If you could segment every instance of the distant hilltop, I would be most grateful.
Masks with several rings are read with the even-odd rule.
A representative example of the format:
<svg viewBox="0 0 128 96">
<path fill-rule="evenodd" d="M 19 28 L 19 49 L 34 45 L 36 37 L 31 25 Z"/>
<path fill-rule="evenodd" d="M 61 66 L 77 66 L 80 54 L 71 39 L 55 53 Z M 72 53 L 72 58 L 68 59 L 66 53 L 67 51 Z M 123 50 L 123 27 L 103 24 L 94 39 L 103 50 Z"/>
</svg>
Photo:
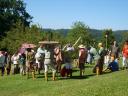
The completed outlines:
<svg viewBox="0 0 128 96">
<path fill-rule="evenodd" d="M 47 32 L 51 31 L 54 32 L 61 32 L 65 37 L 67 34 L 71 29 L 53 29 L 47 28 L 46 30 L 44 27 L 43 31 Z M 97 40 L 98 39 L 101 37 L 103 30 L 95 29 L 90 29 L 89 31 L 93 37 L 94 36 Z M 116 39 L 119 41 L 123 38 L 122 34 L 125 32 L 128 32 L 128 30 L 115 30 L 117 31 L 113 31 L 113 33 Z"/>
</svg>

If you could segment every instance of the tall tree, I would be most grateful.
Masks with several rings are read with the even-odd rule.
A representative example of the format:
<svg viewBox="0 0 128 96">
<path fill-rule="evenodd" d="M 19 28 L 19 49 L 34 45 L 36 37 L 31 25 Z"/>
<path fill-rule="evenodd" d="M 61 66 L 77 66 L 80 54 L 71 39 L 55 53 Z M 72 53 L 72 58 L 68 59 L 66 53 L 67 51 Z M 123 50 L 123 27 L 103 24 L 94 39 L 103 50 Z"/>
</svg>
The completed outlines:
<svg viewBox="0 0 128 96">
<path fill-rule="evenodd" d="M 0 37 L 5 36 L 6 34 L 5 32 L 10 30 L 11 27 L 15 27 L 15 23 L 19 21 L 21 21 L 24 26 L 29 26 L 29 25 L 31 21 L 32 17 L 27 13 L 25 7 L 26 9 L 26 4 L 22 1 L 24 0 L 0 0 Z"/>
<path fill-rule="evenodd" d="M 60 31 L 64 29 L 59 29 L 55 30 L 51 29 L 42 29 L 42 32 L 44 40 L 48 40 L 59 41 L 61 44 L 65 44 L 66 39 L 65 41 L 65 36 L 63 32 L 64 31 Z"/>
<path fill-rule="evenodd" d="M 75 43 L 76 40 L 80 37 L 81 37 L 81 39 L 79 43 L 82 43 L 87 45 L 91 43 L 91 36 L 89 32 L 89 27 L 82 22 L 78 21 L 79 22 L 75 22 L 73 25 L 71 30 L 69 31 L 68 36 L 69 37 L 67 37 L 69 42 L 74 43 Z"/>
<path fill-rule="evenodd" d="M 106 49 L 110 49 L 109 48 L 115 39 L 112 29 L 105 29 L 103 32 L 101 40 L 104 45 L 106 48 Z"/>
<path fill-rule="evenodd" d="M 6 49 L 8 52 L 13 53 L 17 51 L 18 49 L 19 47 L 20 49 L 21 44 L 26 43 L 31 43 L 38 44 L 39 41 L 43 39 L 43 38 L 42 34 L 43 35 L 39 27 L 38 29 L 38 26 L 34 25 L 33 25 L 30 27 L 25 27 L 25 30 L 23 25 L 24 24 L 22 24 L 18 22 L 17 24 L 16 22 L 17 27 L 16 28 L 12 28 L 11 30 L 7 32 L 7 36 L 0 41 L 0 49 Z"/>
</svg>

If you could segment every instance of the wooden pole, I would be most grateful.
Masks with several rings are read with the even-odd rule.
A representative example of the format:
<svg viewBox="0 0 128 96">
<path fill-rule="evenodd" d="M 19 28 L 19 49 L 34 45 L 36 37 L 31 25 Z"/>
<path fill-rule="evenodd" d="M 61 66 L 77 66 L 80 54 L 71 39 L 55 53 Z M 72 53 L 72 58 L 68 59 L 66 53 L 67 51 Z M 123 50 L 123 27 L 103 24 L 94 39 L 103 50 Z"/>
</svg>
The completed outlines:
<svg viewBox="0 0 128 96">
<path fill-rule="evenodd" d="M 78 43 L 81 38 L 81 35 L 74 44 L 73 47 Z"/>
</svg>

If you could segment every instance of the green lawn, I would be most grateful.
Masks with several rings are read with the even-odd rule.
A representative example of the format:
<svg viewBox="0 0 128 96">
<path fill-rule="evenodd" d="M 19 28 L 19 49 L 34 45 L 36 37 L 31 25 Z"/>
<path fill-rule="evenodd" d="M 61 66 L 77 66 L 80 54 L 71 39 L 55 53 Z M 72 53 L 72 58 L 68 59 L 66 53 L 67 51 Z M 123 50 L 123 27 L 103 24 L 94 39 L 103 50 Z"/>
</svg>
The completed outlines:
<svg viewBox="0 0 128 96">
<path fill-rule="evenodd" d="M 0 96 L 128 96 L 128 72 L 127 70 L 123 70 L 116 72 L 110 73 L 106 73 L 102 75 L 98 76 L 97 76 L 94 74 L 92 74 L 92 68 L 87 67 L 85 71 L 86 76 L 84 78 L 80 78 L 78 77 L 79 73 L 78 72 L 80 71 L 76 71 L 73 73 L 73 77 L 70 79 L 64 79 L 58 78 L 58 80 L 54 81 L 51 80 L 51 77 L 49 77 L 49 81 L 48 82 L 44 80 L 44 76 L 42 74 L 42 76 L 37 75 L 37 79 L 36 80 L 32 80 L 32 78 L 31 78 L 27 80 L 25 76 L 15 75 L 5 76 L 1 77 L 0 75 Z"/>
</svg>

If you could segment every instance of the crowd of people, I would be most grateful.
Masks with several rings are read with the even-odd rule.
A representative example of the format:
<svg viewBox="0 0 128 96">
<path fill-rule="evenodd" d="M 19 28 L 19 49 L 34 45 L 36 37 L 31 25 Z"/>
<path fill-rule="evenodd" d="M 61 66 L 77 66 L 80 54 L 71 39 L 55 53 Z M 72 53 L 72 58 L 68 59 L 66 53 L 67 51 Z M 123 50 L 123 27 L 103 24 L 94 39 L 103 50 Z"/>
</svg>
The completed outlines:
<svg viewBox="0 0 128 96">
<path fill-rule="evenodd" d="M 41 45 L 35 52 L 34 49 L 31 47 L 29 47 L 24 50 L 24 52 L 20 52 L 18 51 L 14 54 L 11 56 L 8 52 L 2 51 L 0 51 L 0 64 L 1 76 L 2 76 L 6 73 L 8 76 L 10 73 L 15 74 L 19 73 L 22 75 L 26 75 L 28 79 L 31 72 L 31 74 L 33 79 L 35 79 L 35 72 L 37 71 L 39 75 L 42 69 L 43 71 L 44 69 L 44 74 L 45 80 L 48 80 L 48 73 L 50 68 L 52 73 L 52 80 L 55 80 L 56 74 L 60 73 L 60 76 L 63 77 L 70 77 L 72 76 L 73 68 L 72 64 L 73 60 L 72 58 L 72 54 L 75 50 L 75 48 L 69 44 L 65 47 L 67 49 L 62 49 L 58 46 L 49 45 L 45 45 L 41 44 Z M 119 69 L 119 61 L 120 57 L 119 55 L 121 52 L 122 56 L 122 65 L 123 69 L 124 69 L 128 68 L 128 41 L 125 41 L 125 42 L 121 51 L 119 48 L 119 46 L 118 46 L 116 41 L 114 41 L 113 44 L 109 50 L 104 48 L 103 44 L 101 43 L 98 44 L 99 49 L 94 48 L 93 46 L 89 46 L 89 48 L 88 49 L 85 45 L 81 44 L 78 47 L 78 57 L 76 62 L 79 69 L 80 75 L 81 77 L 85 75 L 85 64 L 88 63 L 92 63 L 93 60 L 95 64 L 94 66 L 93 71 L 93 72 L 99 75 L 103 73 L 103 71 L 109 70 L 113 72 L 114 71 L 118 71 Z"/>
</svg>

